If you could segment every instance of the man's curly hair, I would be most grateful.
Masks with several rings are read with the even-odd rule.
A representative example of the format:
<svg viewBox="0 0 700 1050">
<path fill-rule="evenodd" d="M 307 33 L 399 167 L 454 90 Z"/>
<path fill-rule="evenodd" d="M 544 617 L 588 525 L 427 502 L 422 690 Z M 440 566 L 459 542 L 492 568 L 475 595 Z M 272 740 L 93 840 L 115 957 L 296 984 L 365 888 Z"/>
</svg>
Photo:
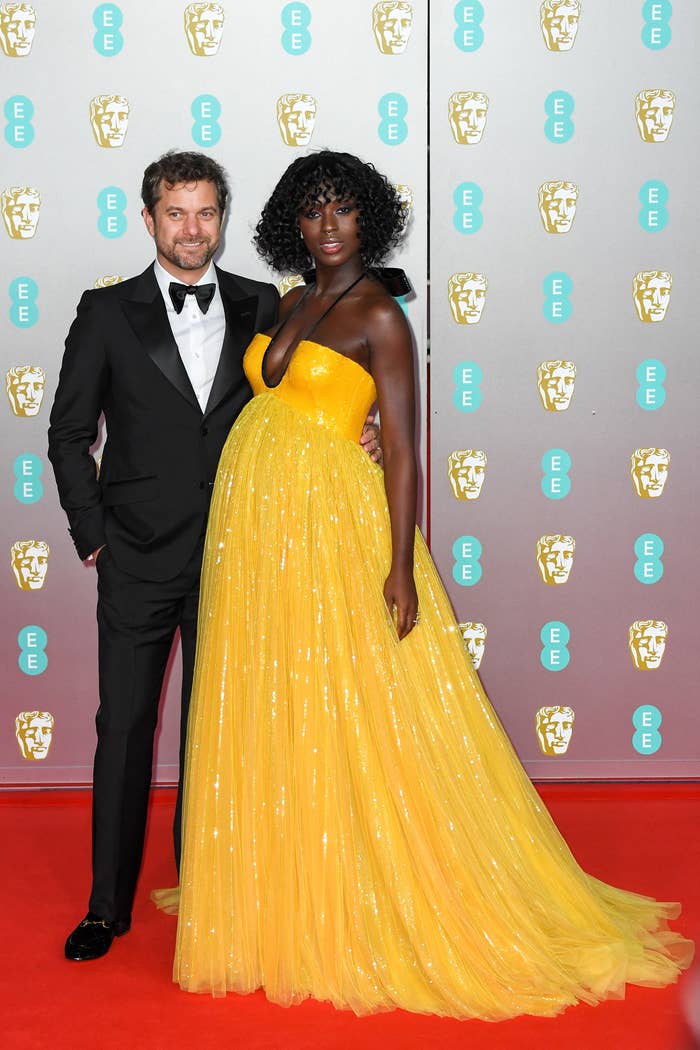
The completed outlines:
<svg viewBox="0 0 700 1050">
<path fill-rule="evenodd" d="M 348 153 L 322 150 L 295 160 L 284 173 L 264 207 L 253 239 L 258 253 L 275 271 L 301 273 L 313 266 L 313 260 L 300 235 L 298 216 L 311 207 L 334 200 L 353 200 L 357 207 L 357 221 L 360 233 L 360 255 L 366 268 L 380 263 L 399 242 L 405 226 L 407 213 L 394 187 L 373 166 Z"/>
</svg>

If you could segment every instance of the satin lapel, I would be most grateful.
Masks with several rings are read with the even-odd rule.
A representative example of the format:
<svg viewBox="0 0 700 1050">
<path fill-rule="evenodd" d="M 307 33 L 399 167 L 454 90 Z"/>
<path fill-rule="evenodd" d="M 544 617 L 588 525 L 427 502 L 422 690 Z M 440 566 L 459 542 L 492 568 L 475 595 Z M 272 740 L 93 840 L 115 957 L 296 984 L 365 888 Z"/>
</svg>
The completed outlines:
<svg viewBox="0 0 700 1050">
<path fill-rule="evenodd" d="M 236 297 L 237 285 L 221 271 L 217 271 L 226 320 L 226 328 L 219 362 L 206 408 L 205 415 L 212 411 L 226 395 L 233 384 L 240 381 L 242 373 L 242 361 L 244 352 L 253 337 L 258 300 L 257 296 L 243 297 Z"/>
<path fill-rule="evenodd" d="M 132 299 L 122 299 L 122 307 L 133 330 L 143 348 L 166 378 L 195 409 L 201 413 L 200 407 L 181 358 L 169 324 L 165 306 L 151 266 L 142 276 L 136 287 Z"/>
</svg>

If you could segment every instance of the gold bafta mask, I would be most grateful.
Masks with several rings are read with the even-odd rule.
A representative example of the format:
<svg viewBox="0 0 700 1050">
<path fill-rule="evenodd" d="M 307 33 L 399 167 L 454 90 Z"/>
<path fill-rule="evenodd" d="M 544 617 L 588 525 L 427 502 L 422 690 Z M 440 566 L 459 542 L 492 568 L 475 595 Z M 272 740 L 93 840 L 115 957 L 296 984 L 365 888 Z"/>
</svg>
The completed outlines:
<svg viewBox="0 0 700 1050">
<path fill-rule="evenodd" d="M 580 0 L 543 0 L 540 6 L 540 23 L 543 36 L 547 49 L 554 52 L 563 52 L 571 50 L 574 44 L 578 28 L 581 11 L 581 5 Z"/>
<path fill-rule="evenodd" d="M 45 384 L 45 371 L 37 365 L 22 365 L 10 368 L 6 374 L 6 387 L 8 398 L 13 414 L 17 417 L 31 418 L 39 413 L 43 399 Z"/>
<path fill-rule="evenodd" d="M 536 714 L 536 734 L 541 751 L 546 755 L 555 756 L 566 753 L 572 737 L 575 712 L 570 706 L 546 706 L 539 709 Z"/>
<path fill-rule="evenodd" d="M 95 279 L 94 288 L 105 288 L 122 282 L 124 278 L 120 275 L 104 275 Z"/>
<path fill-rule="evenodd" d="M 478 670 L 480 666 L 485 650 L 485 645 L 487 634 L 487 628 L 483 623 L 472 621 L 458 624 L 463 641 L 465 651 L 471 659 L 474 670 Z"/>
<path fill-rule="evenodd" d="M 187 5 L 184 12 L 184 25 L 186 37 L 192 54 L 202 57 L 209 57 L 217 54 L 223 35 L 225 13 L 222 5 L 214 2 L 195 2 Z"/>
<path fill-rule="evenodd" d="M 375 39 L 380 52 L 386 55 L 395 55 L 404 53 L 411 32 L 413 21 L 413 8 L 411 4 L 402 0 L 382 0 L 375 4 L 372 10 L 372 23 Z"/>
<path fill-rule="evenodd" d="M 457 91 L 450 96 L 448 104 L 448 113 L 450 126 L 455 141 L 460 144 L 478 144 L 481 140 L 485 127 L 489 101 L 488 96 L 482 92 L 476 91 Z"/>
<path fill-rule="evenodd" d="M 547 233 L 560 234 L 569 232 L 574 220 L 579 192 L 579 188 L 574 182 L 563 180 L 552 180 L 540 185 L 538 193 L 538 205 L 543 227 Z"/>
<path fill-rule="evenodd" d="M 127 132 L 130 107 L 128 99 L 120 95 L 105 94 L 93 97 L 90 102 L 90 120 L 93 133 L 97 145 L 104 148 L 118 148 L 122 146 Z"/>
<path fill-rule="evenodd" d="M 412 188 L 405 184 L 397 184 L 395 188 L 405 214 L 407 221 L 413 208 L 414 196 Z"/>
<path fill-rule="evenodd" d="M 636 669 L 650 670 L 657 669 L 661 664 L 666 646 L 668 634 L 668 625 L 661 620 L 637 620 L 630 625 L 628 639 L 630 652 Z"/>
<path fill-rule="evenodd" d="M 21 540 L 15 542 L 11 548 L 11 566 L 15 579 L 20 590 L 33 591 L 42 589 L 44 585 L 48 568 L 50 550 L 48 545 L 45 541 L 37 540 Z"/>
<path fill-rule="evenodd" d="M 664 320 L 669 304 L 672 285 L 672 278 L 670 273 L 666 271 L 639 271 L 633 279 L 633 299 L 639 319 L 645 323 L 656 323 Z"/>
<path fill-rule="evenodd" d="M 630 458 L 631 474 L 636 493 L 643 498 L 659 498 L 663 493 L 668 474 L 670 463 L 670 454 L 665 448 L 637 448 Z"/>
<path fill-rule="evenodd" d="M 542 361 L 537 367 L 537 385 L 541 403 L 546 411 L 557 412 L 568 410 L 574 391 L 576 375 L 576 367 L 573 361 L 559 360 Z"/>
<path fill-rule="evenodd" d="M 305 284 L 303 277 L 297 274 L 285 275 L 279 282 L 278 285 L 279 296 L 282 297 L 286 294 L 293 288 Z"/>
<path fill-rule="evenodd" d="M 29 3 L 7 2 L 0 4 L 0 46 L 4 54 L 9 57 L 26 57 L 31 50 L 36 28 L 36 15 L 35 10 Z"/>
<path fill-rule="evenodd" d="M 486 455 L 482 450 L 468 450 L 454 450 L 448 457 L 448 475 L 453 494 L 458 500 L 473 500 L 479 498 L 484 480 L 487 460 Z"/>
<path fill-rule="evenodd" d="M 554 585 L 563 584 L 568 581 L 574 558 L 575 544 L 573 537 L 559 534 L 542 535 L 537 542 L 537 563 L 541 578 L 545 584 Z"/>
<path fill-rule="evenodd" d="M 636 120 L 640 135 L 643 141 L 653 143 L 666 141 L 672 125 L 675 106 L 675 96 L 673 92 L 667 89 L 651 89 L 639 92 L 635 98 L 635 110 Z"/>
<path fill-rule="evenodd" d="M 9 236 L 13 239 L 21 240 L 30 239 L 35 235 L 39 219 L 41 203 L 41 197 L 39 191 L 29 186 L 16 186 L 6 188 L 0 195 L 0 205 L 6 230 Z"/>
<path fill-rule="evenodd" d="M 454 321 L 459 324 L 475 324 L 479 322 L 485 303 L 485 299 L 488 282 L 484 274 L 473 272 L 463 272 L 450 275 L 448 283 L 448 296 L 451 310 Z"/>
<path fill-rule="evenodd" d="M 25 711 L 18 714 L 15 720 L 16 736 L 23 759 L 36 761 L 46 759 L 51 744 L 54 726 L 54 717 L 49 711 Z"/>
<path fill-rule="evenodd" d="M 288 93 L 279 97 L 277 101 L 277 118 L 280 132 L 283 142 L 289 146 L 307 146 L 311 139 L 316 119 L 317 105 L 315 98 L 309 94 L 301 93 Z"/>
</svg>

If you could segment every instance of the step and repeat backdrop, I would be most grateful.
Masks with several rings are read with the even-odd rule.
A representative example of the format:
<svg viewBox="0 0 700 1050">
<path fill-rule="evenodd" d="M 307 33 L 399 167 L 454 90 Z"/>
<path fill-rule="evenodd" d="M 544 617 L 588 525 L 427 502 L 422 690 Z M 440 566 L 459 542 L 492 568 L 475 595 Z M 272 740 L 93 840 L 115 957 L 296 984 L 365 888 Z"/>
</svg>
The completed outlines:
<svg viewBox="0 0 700 1050">
<path fill-rule="evenodd" d="M 699 504 L 697 303 L 698 291 L 699 5 L 684 0 L 561 0 L 432 4 L 431 8 L 431 415 L 431 534 L 433 554 L 450 593 L 469 653 L 531 776 L 611 778 L 697 777 L 700 773 L 700 740 L 696 683 Z"/>
<path fill-rule="evenodd" d="M 94 569 L 78 561 L 57 496 L 46 452 L 46 431 L 66 334 L 83 290 L 139 274 L 153 260 L 153 247 L 142 223 L 139 190 L 145 165 L 170 148 L 205 150 L 225 165 L 231 180 L 232 198 L 220 263 L 226 269 L 263 280 L 279 280 L 256 257 L 250 239 L 262 206 L 284 169 L 300 154 L 322 146 L 352 152 L 372 162 L 398 186 L 412 215 L 407 241 L 392 262 L 406 268 L 416 291 L 402 303 L 413 329 L 418 356 L 421 400 L 425 403 L 427 267 L 427 19 L 424 5 L 366 0 L 343 4 L 326 0 L 188 3 L 171 0 L 60 3 L 38 0 L 32 3 L 0 2 L 0 70 L 2 90 L 0 278 L 2 371 L 6 382 L 5 406 L 0 415 L 2 441 L 0 549 L 4 560 L 0 639 L 3 685 L 0 707 L 0 784 L 83 784 L 91 781 L 97 685 Z M 174 654 L 161 719 L 155 775 L 159 782 L 176 781 L 180 656 Z"/>
<path fill-rule="evenodd" d="M 284 167 L 301 152 L 324 146 L 357 152 L 399 185 L 411 215 L 408 240 L 393 262 L 408 271 L 416 292 L 402 304 L 416 336 L 426 508 L 432 550 L 455 607 L 465 647 L 530 774 L 540 778 L 658 778 L 700 776 L 693 656 L 696 650 L 699 508 L 696 319 L 699 125 L 698 40 L 700 9 L 688 0 L 534 0 L 234 2 L 37 3 L 0 2 L 4 135 L 2 140 L 0 326 L 7 399 L 2 417 L 2 672 L 0 784 L 87 783 L 91 776 L 97 689 L 94 570 L 76 559 L 46 457 L 46 429 L 65 336 L 82 290 L 139 273 L 153 258 L 137 195 L 145 165 L 169 147 L 209 150 L 230 172 L 233 194 L 221 265 L 256 278 L 273 279 L 250 249 L 251 232 L 262 204 Z M 154 778 L 162 783 L 175 779 L 179 666 L 174 655 L 164 705 Z"/>
</svg>

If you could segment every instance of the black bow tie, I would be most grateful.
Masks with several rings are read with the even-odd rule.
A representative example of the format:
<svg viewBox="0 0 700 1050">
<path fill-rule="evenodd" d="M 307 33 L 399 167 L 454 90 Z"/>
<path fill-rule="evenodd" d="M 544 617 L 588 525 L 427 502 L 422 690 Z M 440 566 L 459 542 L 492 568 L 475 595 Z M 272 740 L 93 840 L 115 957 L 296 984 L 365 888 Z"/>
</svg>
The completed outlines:
<svg viewBox="0 0 700 1050">
<path fill-rule="evenodd" d="M 169 283 L 169 293 L 176 313 L 180 314 L 183 308 L 186 296 L 190 294 L 195 295 L 200 309 L 202 313 L 206 314 L 216 291 L 216 286 L 214 283 L 192 286 L 174 282 Z"/>
</svg>

